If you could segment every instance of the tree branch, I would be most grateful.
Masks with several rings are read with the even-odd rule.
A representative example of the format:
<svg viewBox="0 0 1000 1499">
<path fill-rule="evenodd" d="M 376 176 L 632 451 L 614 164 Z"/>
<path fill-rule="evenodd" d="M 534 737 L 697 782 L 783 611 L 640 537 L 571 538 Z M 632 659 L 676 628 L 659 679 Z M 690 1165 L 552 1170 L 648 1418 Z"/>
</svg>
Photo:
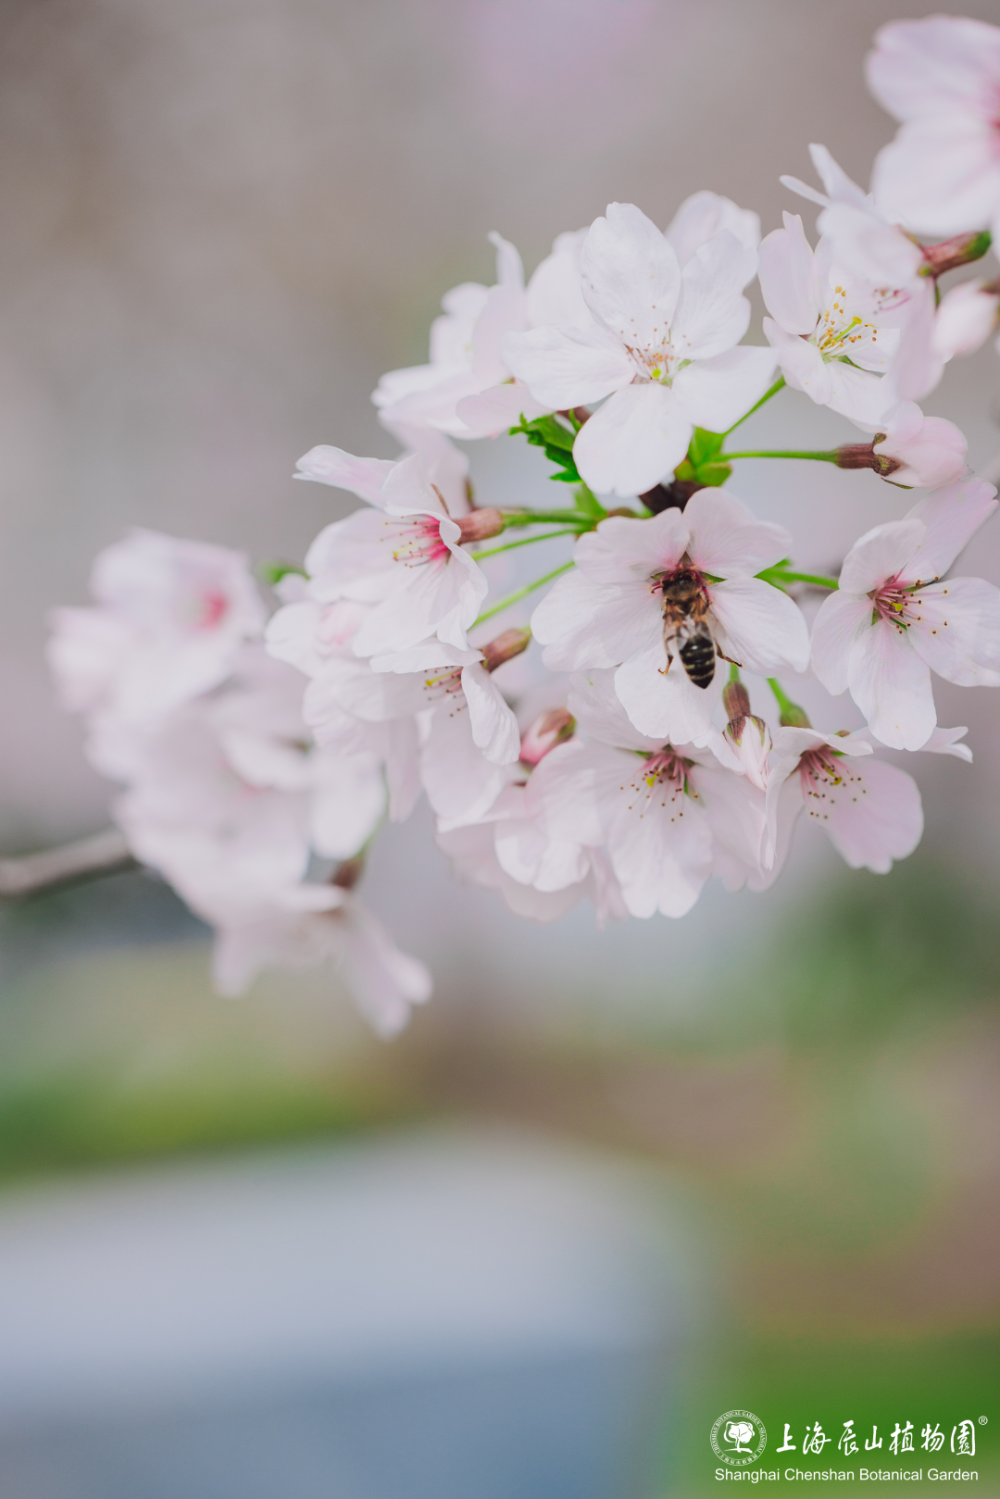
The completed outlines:
<svg viewBox="0 0 1000 1499">
<path fill-rule="evenodd" d="M 0 900 L 17 900 L 66 884 L 102 877 L 138 867 L 138 863 L 130 853 L 125 837 L 118 829 L 110 828 L 102 832 L 46 851 L 15 858 L 0 859 Z"/>
</svg>

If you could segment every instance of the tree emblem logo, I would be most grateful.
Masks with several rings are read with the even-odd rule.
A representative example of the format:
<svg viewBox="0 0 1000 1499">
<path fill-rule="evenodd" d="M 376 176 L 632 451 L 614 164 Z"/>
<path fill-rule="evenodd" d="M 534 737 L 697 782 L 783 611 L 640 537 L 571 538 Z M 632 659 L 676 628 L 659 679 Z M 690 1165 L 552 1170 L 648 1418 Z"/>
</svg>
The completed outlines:
<svg viewBox="0 0 1000 1499">
<path fill-rule="evenodd" d="M 710 1439 L 712 1448 L 718 1458 L 728 1466 L 739 1467 L 748 1466 L 760 1458 L 766 1446 L 767 1437 L 764 1425 L 754 1413 L 743 1410 L 731 1410 L 720 1416 L 713 1425 Z"/>
</svg>

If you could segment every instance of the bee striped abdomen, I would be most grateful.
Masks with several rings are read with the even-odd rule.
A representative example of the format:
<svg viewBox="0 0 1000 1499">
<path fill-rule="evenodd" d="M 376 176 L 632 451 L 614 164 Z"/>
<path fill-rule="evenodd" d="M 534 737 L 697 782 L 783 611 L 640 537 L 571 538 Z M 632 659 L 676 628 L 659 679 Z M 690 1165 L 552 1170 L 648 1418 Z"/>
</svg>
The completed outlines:
<svg viewBox="0 0 1000 1499">
<path fill-rule="evenodd" d="M 710 685 L 713 679 L 715 670 L 715 645 L 708 633 L 695 635 L 681 646 L 678 655 L 688 677 L 694 685 L 704 689 Z"/>
</svg>

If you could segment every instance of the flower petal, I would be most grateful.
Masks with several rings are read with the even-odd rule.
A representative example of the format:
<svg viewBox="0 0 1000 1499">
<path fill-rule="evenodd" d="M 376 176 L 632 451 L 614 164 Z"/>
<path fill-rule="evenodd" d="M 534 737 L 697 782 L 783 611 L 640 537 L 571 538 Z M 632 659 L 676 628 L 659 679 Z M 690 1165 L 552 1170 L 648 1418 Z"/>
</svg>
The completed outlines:
<svg viewBox="0 0 1000 1499">
<path fill-rule="evenodd" d="M 927 665 L 947 680 L 963 686 L 1000 685 L 1000 590 L 985 580 L 974 578 L 953 578 L 921 590 L 912 596 L 912 610 L 918 616 L 910 626 L 909 633 L 914 650 Z"/>
<path fill-rule="evenodd" d="M 907 518 L 921 521 L 926 527 L 926 537 L 922 546 L 909 560 L 906 570 L 907 579 L 920 582 L 935 580 L 944 575 L 973 535 L 998 508 L 995 486 L 982 480 L 971 479 L 934 492 L 914 506 Z"/>
<path fill-rule="evenodd" d="M 693 359 L 708 359 L 732 349 L 746 332 L 750 317 L 750 305 L 741 290 L 751 278 L 756 262 L 756 254 L 727 230 L 721 230 L 694 252 L 683 269 L 681 294 L 671 328 L 671 341 L 681 356 Z"/>
<path fill-rule="evenodd" d="M 547 647 L 543 659 L 548 669 L 574 671 L 597 667 L 613 667 L 660 635 L 660 609 L 656 597 L 647 589 L 626 590 L 618 586 L 593 584 L 584 574 L 574 571 L 559 580 L 533 613 L 531 623 L 534 638 Z"/>
<path fill-rule="evenodd" d="M 909 576 L 908 565 L 926 540 L 927 530 L 922 521 L 908 517 L 900 521 L 887 523 L 873 528 L 859 539 L 848 554 L 841 570 L 840 586 L 841 592 L 866 595 L 898 575 Z"/>
<path fill-rule="evenodd" d="M 725 577 L 734 574 L 754 575 L 787 555 L 791 545 L 791 537 L 782 527 L 759 520 L 745 504 L 727 491 L 717 488 L 705 488 L 696 492 L 685 507 L 684 518 L 692 532 L 688 549 L 695 567 L 710 574 Z"/>
<path fill-rule="evenodd" d="M 924 746 L 934 729 L 936 720 L 929 669 L 914 649 L 907 632 L 888 622 L 881 620 L 855 640 L 849 663 L 849 683 L 851 694 L 877 738 L 893 748 L 915 750 Z"/>
<path fill-rule="evenodd" d="M 770 347 L 740 346 L 710 359 L 699 360 L 685 367 L 675 376 L 672 387 L 686 414 L 693 424 L 714 432 L 726 431 L 760 399 L 773 379 L 777 362 L 777 353 Z"/>
<path fill-rule="evenodd" d="M 713 733 L 711 717 L 718 700 L 716 685 L 700 688 L 691 683 L 680 662 L 675 660 L 667 669 L 667 654 L 660 636 L 622 663 L 615 674 L 615 689 L 632 723 L 641 734 L 660 743 L 705 745 Z"/>
<path fill-rule="evenodd" d="M 634 205 L 613 203 L 608 206 L 606 217 L 598 217 L 590 228 L 581 253 L 582 295 L 593 313 L 625 347 L 638 350 L 657 350 L 666 342 L 680 293 L 681 273 L 675 250 L 656 225 Z"/>
<path fill-rule="evenodd" d="M 733 578 L 711 586 L 712 613 L 722 634 L 718 644 L 725 655 L 750 670 L 768 677 L 781 670 L 805 671 L 809 661 L 809 633 L 804 617 L 795 602 L 782 590 L 756 578 Z"/>
<path fill-rule="evenodd" d="M 813 332 L 821 309 L 815 283 L 814 254 L 804 234 L 801 217 L 785 212 L 784 227 L 767 235 L 760 245 L 758 275 L 764 300 L 771 316 L 786 333 L 806 336 Z"/>
<path fill-rule="evenodd" d="M 295 478 L 323 483 L 349 491 L 372 504 L 381 507 L 384 503 L 381 491 L 383 482 L 396 465 L 394 461 L 357 457 L 331 445 L 317 445 L 297 461 Z"/>
<path fill-rule="evenodd" d="M 822 685 L 834 696 L 845 692 L 849 684 L 849 664 L 852 647 L 861 634 L 871 628 L 872 606 L 867 596 L 841 590 L 833 593 L 823 601 L 814 621 L 812 640 L 812 668 Z"/>
<path fill-rule="evenodd" d="M 789 386 L 806 394 L 817 404 L 824 404 L 829 398 L 831 387 L 829 369 L 816 345 L 797 335 L 786 332 L 772 319 L 765 317 L 762 324 L 764 333 L 777 355 L 784 378 Z"/>
<path fill-rule="evenodd" d="M 520 747 L 520 734 L 516 717 L 484 667 L 477 662 L 465 666 L 462 671 L 462 686 L 467 702 L 473 740 L 488 760 L 499 765 L 514 763 L 518 758 Z"/>
<path fill-rule="evenodd" d="M 888 873 L 894 859 L 908 857 L 919 843 L 923 830 L 923 814 L 919 791 L 912 777 L 895 766 L 871 757 L 860 764 L 837 761 L 842 783 L 815 805 L 806 797 L 807 812 L 812 819 L 819 821 L 848 865 L 853 868 L 865 867 L 877 873 Z"/>
<path fill-rule="evenodd" d="M 636 368 L 620 341 L 602 326 L 563 330 L 555 327 L 544 327 L 507 335 L 501 346 L 507 370 L 527 386 L 532 396 L 549 410 L 560 410 L 600 400 L 630 383 L 635 376 Z"/>
<path fill-rule="evenodd" d="M 646 492 L 685 458 L 693 427 L 672 391 L 657 383 L 640 383 L 618 390 L 579 430 L 573 450 L 580 476 L 597 493 L 628 497 Z"/>
<path fill-rule="evenodd" d="M 641 588 L 647 594 L 650 590 L 650 580 L 658 574 L 675 569 L 691 542 L 688 514 L 671 508 L 648 519 L 633 519 L 622 516 L 613 516 L 601 522 L 596 530 L 580 537 L 573 557 L 580 572 L 596 583 L 610 583 Z"/>
</svg>

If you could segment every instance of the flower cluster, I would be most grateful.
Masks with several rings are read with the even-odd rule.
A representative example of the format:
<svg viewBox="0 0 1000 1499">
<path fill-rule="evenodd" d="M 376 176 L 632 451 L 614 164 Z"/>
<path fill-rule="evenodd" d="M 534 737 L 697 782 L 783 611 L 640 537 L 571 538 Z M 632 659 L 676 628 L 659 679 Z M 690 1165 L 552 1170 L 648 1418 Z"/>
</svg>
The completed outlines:
<svg viewBox="0 0 1000 1499">
<path fill-rule="evenodd" d="M 385 374 L 372 399 L 402 454 L 387 461 L 319 445 L 298 462 L 298 477 L 352 492 L 363 504 L 319 534 L 300 569 L 274 570 L 271 617 L 242 558 L 220 548 L 139 532 L 97 559 L 94 608 L 57 611 L 51 658 L 68 707 L 87 714 L 92 762 L 125 785 L 116 815 L 137 857 L 163 874 L 218 933 L 216 972 L 223 990 L 241 989 L 262 964 L 339 960 L 361 1007 L 388 1033 L 430 992 L 423 965 L 401 953 L 353 892 L 382 819 L 402 819 L 426 796 L 442 849 L 462 877 L 495 890 L 517 914 L 548 922 L 589 898 L 600 920 L 686 914 L 712 876 L 731 890 L 768 888 L 781 870 L 800 814 L 821 827 L 850 866 L 885 872 L 920 841 L 923 810 L 915 781 L 883 749 L 970 755 L 961 730 L 938 727 L 931 676 L 962 685 L 1000 685 L 1000 591 L 949 570 L 997 505 L 994 487 L 968 473 L 962 432 L 919 409 L 951 358 L 976 348 L 999 322 L 1000 280 L 963 281 L 942 295 L 941 277 L 985 256 L 1000 225 L 1000 28 L 938 16 L 884 27 L 868 64 L 870 86 L 901 128 L 876 161 L 871 194 L 851 182 L 823 147 L 810 148 L 822 188 L 781 179 L 820 208 L 817 244 L 794 213 L 762 240 L 757 215 L 707 191 L 687 199 L 664 231 L 634 205 L 614 203 L 586 229 L 563 234 L 527 282 L 515 247 L 496 236 L 496 284 L 453 288 L 431 330 L 429 363 Z M 755 515 L 728 485 L 736 459 L 800 457 L 871 472 L 898 489 L 927 491 L 895 519 L 848 543 L 838 578 L 797 571 L 790 534 Z M 545 509 L 473 501 L 463 443 L 507 435 L 539 448 L 568 502 Z M 830 451 L 741 451 L 731 437 L 749 415 L 786 388 L 830 408 L 861 434 Z M 562 563 L 496 599 L 494 558 L 558 536 L 567 550 Z M 853 702 L 814 727 L 781 682 L 807 674 Z M 760 342 L 747 341 L 755 276 L 767 308 Z"/>
</svg>

